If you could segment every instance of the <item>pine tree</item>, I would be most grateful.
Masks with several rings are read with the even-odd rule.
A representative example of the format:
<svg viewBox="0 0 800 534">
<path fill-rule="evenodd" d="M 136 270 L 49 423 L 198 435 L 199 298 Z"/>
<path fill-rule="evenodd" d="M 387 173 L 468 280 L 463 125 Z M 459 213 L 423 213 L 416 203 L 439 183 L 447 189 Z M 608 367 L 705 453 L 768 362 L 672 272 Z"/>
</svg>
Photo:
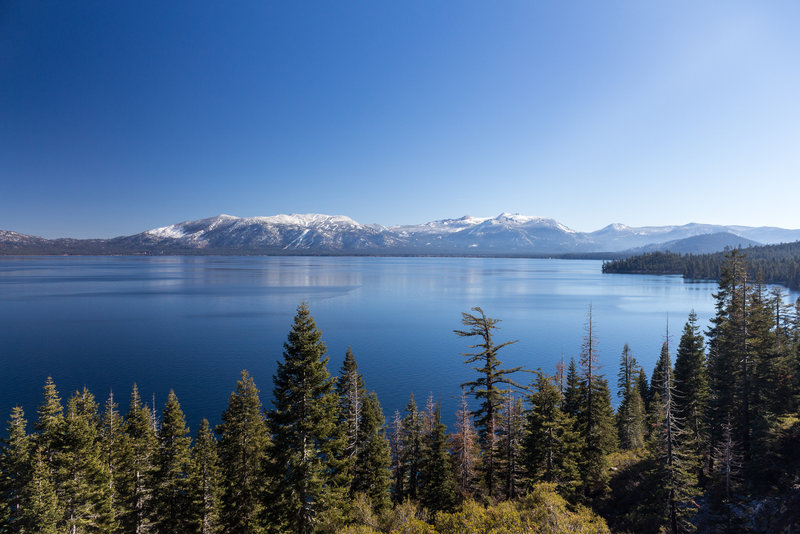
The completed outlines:
<svg viewBox="0 0 800 534">
<path fill-rule="evenodd" d="M 155 459 L 158 443 L 157 436 L 154 428 L 152 412 L 141 400 L 137 385 L 133 384 L 129 407 L 124 426 L 124 440 L 121 476 L 119 481 L 121 499 L 124 512 L 121 522 L 124 531 L 136 534 L 143 534 L 153 531 L 153 516 L 152 503 L 154 479 Z"/>
<path fill-rule="evenodd" d="M 794 360 L 792 352 L 792 323 L 793 319 L 791 307 L 786 301 L 786 293 L 780 288 L 773 288 L 770 292 L 770 296 L 765 302 L 764 306 L 770 310 L 772 315 L 770 323 L 772 330 L 770 337 L 772 345 L 763 355 L 756 370 L 757 378 L 757 386 L 764 399 L 764 410 L 774 414 L 783 414 L 792 412 L 795 408 L 793 394 L 795 390 L 800 391 L 800 388 L 793 388 L 792 377 L 794 370 Z"/>
<path fill-rule="evenodd" d="M 344 456 L 346 463 L 346 471 L 351 480 L 355 469 L 356 460 L 359 453 L 359 445 L 360 426 L 362 419 L 362 411 L 363 399 L 366 394 L 362 377 L 358 371 L 357 364 L 351 349 L 348 347 L 339 377 L 336 383 L 336 392 L 339 398 L 339 412 L 338 423 L 345 433 L 345 445 Z"/>
<path fill-rule="evenodd" d="M 221 470 L 216 441 L 211 430 L 207 419 L 202 419 L 192 452 L 189 476 L 189 494 L 188 515 L 189 523 L 187 531 L 198 534 L 218 534 L 221 530 L 219 519 L 221 502 L 221 493 L 222 489 Z"/>
<path fill-rule="evenodd" d="M 334 380 L 327 371 L 326 347 L 306 304 L 302 303 L 298 308 L 291 331 L 284 346 L 283 358 L 274 377 L 273 408 L 269 413 L 269 425 L 274 437 L 271 449 L 276 470 L 275 507 L 292 531 L 304 534 L 313 530 L 318 517 L 322 514 L 329 515 L 344 507 L 344 494 L 349 486 L 345 465 L 342 461 L 344 450 L 344 434 L 337 428 L 338 398 L 334 390 Z"/>
<path fill-rule="evenodd" d="M 710 492 L 712 508 L 723 516 L 722 520 L 715 518 L 711 520 L 716 524 L 725 523 L 725 532 L 737 532 L 745 530 L 739 522 L 735 510 L 739 502 L 737 494 L 741 483 L 742 459 L 740 445 L 734 438 L 732 422 L 726 422 L 722 427 L 722 433 L 721 438 L 712 452 L 713 460 L 712 483 Z"/>
<path fill-rule="evenodd" d="M 453 330 L 460 337 L 478 337 L 480 342 L 468 347 L 479 351 L 470 353 L 464 353 L 465 363 L 470 364 L 478 362 L 477 366 L 471 368 L 480 374 L 478 379 L 464 383 L 460 387 L 469 387 L 471 393 L 481 405 L 474 413 L 478 418 L 476 422 L 482 454 L 483 481 L 486 492 L 490 498 L 495 496 L 497 481 L 497 415 L 502 402 L 502 385 L 523 388 L 511 379 L 510 375 L 523 368 L 501 369 L 502 362 L 496 357 L 499 350 L 517 341 L 514 340 L 495 345 L 493 338 L 493 331 L 499 328 L 497 324 L 500 320 L 487 317 L 480 307 L 471 308 L 476 314 L 462 313 L 462 323 L 469 330 Z"/>
<path fill-rule="evenodd" d="M 620 369 L 618 375 L 618 394 L 621 400 L 617 415 L 617 423 L 620 446 L 624 449 L 635 449 L 644 446 L 644 406 L 637 387 L 636 380 L 639 369 L 638 364 L 629 347 L 625 343 L 620 361 Z"/>
<path fill-rule="evenodd" d="M 645 372 L 643 368 L 639 367 L 638 371 L 636 374 L 636 388 L 639 394 L 639 396 L 642 402 L 643 412 L 643 416 L 649 413 L 650 410 L 648 397 L 649 387 L 649 383 Z"/>
<path fill-rule="evenodd" d="M 162 423 L 158 435 L 158 447 L 156 457 L 154 479 L 155 477 L 153 506 L 157 524 L 156 532 L 167 534 L 178 531 L 188 531 L 189 527 L 188 513 L 190 502 L 188 491 L 188 476 L 190 461 L 190 450 L 191 438 L 177 397 L 171 389 L 163 413 Z"/>
<path fill-rule="evenodd" d="M 673 400 L 675 419 L 682 422 L 684 430 L 685 452 L 688 456 L 687 461 L 694 464 L 693 468 L 698 477 L 702 474 L 703 460 L 707 453 L 707 433 L 705 416 L 709 395 L 703 336 L 698 329 L 696 313 L 691 312 L 684 327 L 676 355 L 674 375 L 674 387 L 675 393 Z"/>
<path fill-rule="evenodd" d="M 666 381 L 669 374 L 669 361 L 668 346 L 666 342 L 661 345 L 662 346 L 660 354 L 653 371 L 651 375 L 651 379 L 648 394 L 649 402 L 653 402 L 654 397 L 659 396 L 663 403 L 663 397 Z"/>
<path fill-rule="evenodd" d="M 423 415 L 418 409 L 412 392 L 405 411 L 406 415 L 402 420 L 401 435 L 403 453 L 401 459 L 406 477 L 404 485 L 406 496 L 414 501 L 418 498 L 420 483 L 420 471 L 422 463 L 423 433 Z"/>
<path fill-rule="evenodd" d="M 0 458 L 0 472 L 3 476 L 0 480 L 0 501 L 6 506 L 0 523 L 0 532 L 21 532 L 23 528 L 23 504 L 24 490 L 31 477 L 31 469 L 32 441 L 26 430 L 27 425 L 22 408 L 17 406 L 12 409 L 7 429 L 8 437 L 4 444 Z"/>
<path fill-rule="evenodd" d="M 85 532 L 107 532 L 115 528 L 111 506 L 112 502 L 108 489 L 109 474 L 103 458 L 98 432 L 99 424 L 98 408 L 93 396 L 85 387 L 81 392 L 76 392 L 69 400 L 63 424 L 61 444 L 55 455 L 57 491 L 64 514 L 65 531 L 74 534 Z"/>
<path fill-rule="evenodd" d="M 123 500 L 121 496 L 120 480 L 124 480 L 124 475 L 121 471 L 123 467 L 123 461 L 125 457 L 125 440 L 122 434 L 124 423 L 118 411 L 118 406 L 111 391 L 104 405 L 104 410 L 100 420 L 99 439 L 100 452 L 107 476 L 107 493 L 109 501 L 109 518 L 108 533 L 118 532 L 120 518 L 123 514 Z"/>
<path fill-rule="evenodd" d="M 359 427 L 359 446 L 352 477 L 351 490 L 353 495 L 360 493 L 369 497 L 374 508 L 380 511 L 388 506 L 388 499 L 391 482 L 391 474 L 390 470 L 391 458 L 389 443 L 384 432 L 384 416 L 376 394 L 372 391 L 362 399 L 361 420 Z"/>
<path fill-rule="evenodd" d="M 529 408 L 526 419 L 526 436 L 523 443 L 525 464 L 528 476 L 532 483 L 545 482 L 555 484 L 559 493 L 569 498 L 573 498 L 580 483 L 578 463 L 580 445 L 575 430 L 575 419 L 560 408 L 560 394 L 552 379 L 544 375 L 540 368 L 536 373 L 536 378 L 532 386 L 532 392 L 529 396 Z"/>
<path fill-rule="evenodd" d="M 562 351 L 559 362 L 556 365 L 556 374 L 554 378 L 560 395 L 563 401 L 567 384 L 567 369 L 564 364 L 564 356 Z"/>
<path fill-rule="evenodd" d="M 475 480 L 479 464 L 479 452 L 476 433 L 472 423 L 472 413 L 469 409 L 463 388 L 460 399 L 459 409 L 456 414 L 455 432 L 450 437 L 456 483 L 456 487 L 462 499 L 467 499 L 475 493 Z"/>
<path fill-rule="evenodd" d="M 222 415 L 222 422 L 215 430 L 220 436 L 218 450 L 223 480 L 221 518 L 223 532 L 232 534 L 236 533 L 257 534 L 265 531 L 262 515 L 264 508 L 264 494 L 267 484 L 267 479 L 264 467 L 269 439 L 257 388 L 252 378 L 247 371 L 243 370 L 236 386 L 236 390 L 230 395 L 227 407 Z"/>
<path fill-rule="evenodd" d="M 573 418 L 577 418 L 580 412 L 581 402 L 581 384 L 580 377 L 578 373 L 577 365 L 574 358 L 571 358 L 566 377 L 566 385 L 561 404 L 562 411 Z"/>
<path fill-rule="evenodd" d="M 390 445 L 392 481 L 393 486 L 392 491 L 392 497 L 395 503 L 399 503 L 404 501 L 406 497 L 406 487 L 405 483 L 406 475 L 405 465 L 403 459 L 405 453 L 404 448 L 402 425 L 402 419 L 399 411 L 396 409 L 392 419 L 389 441 Z"/>
<path fill-rule="evenodd" d="M 656 385 L 662 389 L 653 395 L 653 402 L 660 404 L 655 412 L 659 414 L 650 444 L 650 452 L 653 459 L 654 468 L 648 475 L 655 481 L 656 493 L 656 514 L 662 522 L 662 527 L 673 534 L 692 528 L 689 520 L 696 510 L 692 500 L 697 493 L 696 486 L 696 463 L 692 461 L 692 455 L 685 455 L 683 441 L 684 433 L 675 414 L 675 387 L 673 383 L 668 341 L 664 341 L 661 357 L 659 364 L 664 377 Z"/>
<path fill-rule="evenodd" d="M 504 397 L 504 401 L 498 419 L 498 432 L 500 456 L 501 460 L 499 475 L 503 485 L 503 494 L 506 499 L 516 500 L 522 492 L 522 481 L 524 473 L 522 440 L 524 431 L 524 420 L 522 402 L 520 398 L 514 395 L 512 391 L 508 391 Z"/>
<path fill-rule="evenodd" d="M 447 440 L 446 427 L 441 421 L 441 407 L 437 404 L 433 409 L 432 419 L 429 431 L 425 433 L 422 453 L 420 475 L 420 502 L 431 512 L 451 510 L 456 505 L 456 490 Z"/>
<path fill-rule="evenodd" d="M 41 451 L 47 470 L 52 474 L 55 468 L 54 463 L 54 457 L 60 445 L 61 433 L 64 418 L 63 411 L 63 406 L 55 385 L 51 377 L 47 377 L 43 393 L 43 401 L 38 408 L 37 413 L 38 417 L 33 429 L 39 432 L 36 438 L 36 446 Z"/>
<path fill-rule="evenodd" d="M 38 534 L 60 534 L 64 529 L 59 523 L 64 514 L 59 504 L 52 476 L 46 461 L 45 455 L 41 448 L 37 448 L 31 459 L 31 475 L 22 492 L 21 521 L 22 527 L 19 532 L 34 532 Z"/>
<path fill-rule="evenodd" d="M 750 365 L 747 347 L 747 268 L 744 256 L 735 249 L 728 254 L 720 272 L 719 289 L 714 295 L 716 312 L 711 321 L 712 325 L 708 332 L 709 346 L 708 360 L 709 384 L 712 393 L 709 399 L 708 412 L 709 446 L 711 450 L 717 449 L 724 437 L 726 426 L 733 421 L 733 441 L 741 444 L 742 450 L 749 449 L 749 438 L 743 439 L 744 434 L 749 434 L 749 380 L 748 373 Z M 713 471 L 713 454 L 708 458 Z M 746 419 L 748 428 L 742 428 Z"/>
<path fill-rule="evenodd" d="M 580 468 L 584 490 L 586 497 L 600 497 L 607 491 L 608 473 L 606 456 L 616 448 L 617 442 L 615 419 L 607 381 L 599 371 L 598 348 L 591 307 L 590 305 L 586 326 L 586 331 L 580 359 L 580 386 L 581 400 L 578 412 L 577 427 L 583 441 Z"/>
</svg>

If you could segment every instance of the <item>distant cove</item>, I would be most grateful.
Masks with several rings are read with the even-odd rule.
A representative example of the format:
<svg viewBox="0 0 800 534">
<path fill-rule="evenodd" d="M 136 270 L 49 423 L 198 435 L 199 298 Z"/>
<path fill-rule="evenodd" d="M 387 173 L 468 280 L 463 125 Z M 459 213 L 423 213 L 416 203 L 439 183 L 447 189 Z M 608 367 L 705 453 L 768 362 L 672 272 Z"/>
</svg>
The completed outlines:
<svg viewBox="0 0 800 534">
<path fill-rule="evenodd" d="M 34 414 L 46 376 L 52 376 L 64 397 L 85 384 L 101 399 L 111 387 L 124 405 L 133 382 L 137 383 L 144 399 L 162 406 L 171 387 L 176 391 L 193 430 L 204 416 L 216 424 L 242 368 L 248 368 L 262 391 L 262 400 L 269 405 L 273 373 L 298 303 L 306 299 L 327 344 L 331 372 L 338 372 L 347 347 L 352 346 L 368 388 L 376 390 L 387 416 L 406 404 L 410 392 L 423 399 L 430 393 L 442 401 L 445 421 L 451 423 L 460 384 L 471 376 L 460 355 L 468 347 L 451 331 L 460 326 L 460 313 L 480 305 L 489 316 L 501 319 L 497 340 L 519 339 L 500 354 L 504 364 L 551 372 L 561 356 L 578 356 L 588 307 L 592 303 L 603 369 L 613 386 L 619 355 L 626 341 L 649 374 L 655 362 L 669 320 L 673 347 L 689 312 L 694 308 L 704 328 L 712 313 L 715 282 L 686 282 L 679 276 L 603 275 L 600 261 L 509 258 L 268 257 L 205 257 L 5 257 L 0 260 L 0 359 L 4 370 L 0 391 L 0 408 L 7 415 L 13 405 L 23 405 L 27 414 Z"/>
</svg>

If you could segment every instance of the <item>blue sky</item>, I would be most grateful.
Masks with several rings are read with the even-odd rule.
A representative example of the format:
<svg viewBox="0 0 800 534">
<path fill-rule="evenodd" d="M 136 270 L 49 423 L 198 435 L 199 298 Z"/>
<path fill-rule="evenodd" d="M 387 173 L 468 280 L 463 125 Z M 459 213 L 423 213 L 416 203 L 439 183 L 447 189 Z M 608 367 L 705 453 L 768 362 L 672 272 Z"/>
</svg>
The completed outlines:
<svg viewBox="0 0 800 534">
<path fill-rule="evenodd" d="M 614 221 L 643 226 L 691 222 L 800 227 L 800 35 L 798 2 L 527 2 L 344 2 L 50 2 L 6 0 L 0 4 L 0 228 L 43 236 L 108 237 L 222 213 L 244 216 L 315 212 L 348 215 L 363 223 L 406 224 L 462 215 L 492 216 L 504 211 L 552 217 L 575 229 L 589 232 Z"/>
</svg>

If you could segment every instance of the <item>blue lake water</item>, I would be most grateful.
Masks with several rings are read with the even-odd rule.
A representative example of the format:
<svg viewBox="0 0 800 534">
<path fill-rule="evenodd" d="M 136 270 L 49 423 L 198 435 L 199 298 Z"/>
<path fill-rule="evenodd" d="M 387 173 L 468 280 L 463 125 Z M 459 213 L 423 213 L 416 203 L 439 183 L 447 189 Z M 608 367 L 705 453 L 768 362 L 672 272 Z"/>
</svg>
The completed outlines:
<svg viewBox="0 0 800 534">
<path fill-rule="evenodd" d="M 677 276 L 603 275 L 600 261 L 476 258 L 205 257 L 8 257 L 0 259 L 0 412 L 5 420 L 13 405 L 22 405 L 32 421 L 46 376 L 52 375 L 65 401 L 70 392 L 86 384 L 101 402 L 112 388 L 124 414 L 133 381 L 147 401 L 154 394 L 160 409 L 171 387 L 177 393 L 193 431 L 203 416 L 217 423 L 242 368 L 248 368 L 262 392 L 262 400 L 268 406 L 272 387 L 272 377 L 297 306 L 305 298 L 327 344 L 331 371 L 337 373 L 347 347 L 351 345 L 368 387 L 377 391 L 387 417 L 404 406 L 413 391 L 421 404 L 430 393 L 442 402 L 445 419 L 452 422 L 460 383 L 473 378 L 460 353 L 467 351 L 468 340 L 452 334 L 460 325 L 461 312 L 480 305 L 489 316 L 502 319 L 495 341 L 520 340 L 499 353 L 505 364 L 552 372 L 562 353 L 566 359 L 579 353 L 590 302 L 604 370 L 615 390 L 618 357 L 626 341 L 649 373 L 656 361 L 668 322 L 674 348 L 690 310 L 695 309 L 704 328 L 713 312 L 714 282 L 687 282 Z M 518 378 L 528 383 L 530 374 Z"/>
</svg>

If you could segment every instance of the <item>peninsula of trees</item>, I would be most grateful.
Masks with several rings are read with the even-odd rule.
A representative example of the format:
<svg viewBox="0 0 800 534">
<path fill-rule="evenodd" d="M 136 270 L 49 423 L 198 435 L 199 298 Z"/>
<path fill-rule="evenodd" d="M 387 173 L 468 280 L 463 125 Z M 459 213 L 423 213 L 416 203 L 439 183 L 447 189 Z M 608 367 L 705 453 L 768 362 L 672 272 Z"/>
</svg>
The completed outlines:
<svg viewBox="0 0 800 534">
<path fill-rule="evenodd" d="M 728 252 L 698 255 L 667 252 L 652 252 L 640 255 L 606 261 L 602 268 L 604 273 L 663 274 L 681 274 L 687 279 L 708 280 L 720 280 L 727 258 Z M 747 257 L 747 275 L 750 281 L 759 280 L 764 283 L 783 285 L 793 290 L 800 290 L 800 241 L 776 245 L 752 247 L 739 250 Z"/>
<path fill-rule="evenodd" d="M 272 382 L 272 407 L 264 408 L 253 378 L 244 370 L 215 429 L 204 419 L 192 438 L 174 391 L 160 412 L 143 402 L 134 384 L 124 418 L 112 394 L 100 405 L 86 388 L 71 395 L 65 407 L 54 383 L 48 379 L 31 430 L 21 407 L 13 408 L 0 455 L 0 531 L 20 533 L 310 533 L 314 532 L 369 533 L 709 532 L 791 532 L 800 526 L 800 302 L 790 307 L 783 292 L 753 281 L 742 255 L 734 250 L 722 266 L 711 329 L 701 333 L 695 314 L 690 313 L 675 347 L 666 331 L 659 359 L 648 379 L 629 346 L 621 347 L 616 387 L 620 405 L 613 409 L 610 383 L 598 364 L 598 337 L 590 306 L 580 358 L 562 361 L 552 373 L 502 367 L 501 352 L 512 340 L 496 340 L 497 321 L 478 307 L 462 314 L 463 329 L 453 332 L 466 340 L 465 361 L 476 373 L 464 385 L 454 427 L 448 431 L 432 395 L 419 404 L 414 396 L 386 422 L 376 394 L 368 390 L 350 349 L 337 376 L 329 374 L 325 343 L 305 303 L 298 308 Z"/>
</svg>

